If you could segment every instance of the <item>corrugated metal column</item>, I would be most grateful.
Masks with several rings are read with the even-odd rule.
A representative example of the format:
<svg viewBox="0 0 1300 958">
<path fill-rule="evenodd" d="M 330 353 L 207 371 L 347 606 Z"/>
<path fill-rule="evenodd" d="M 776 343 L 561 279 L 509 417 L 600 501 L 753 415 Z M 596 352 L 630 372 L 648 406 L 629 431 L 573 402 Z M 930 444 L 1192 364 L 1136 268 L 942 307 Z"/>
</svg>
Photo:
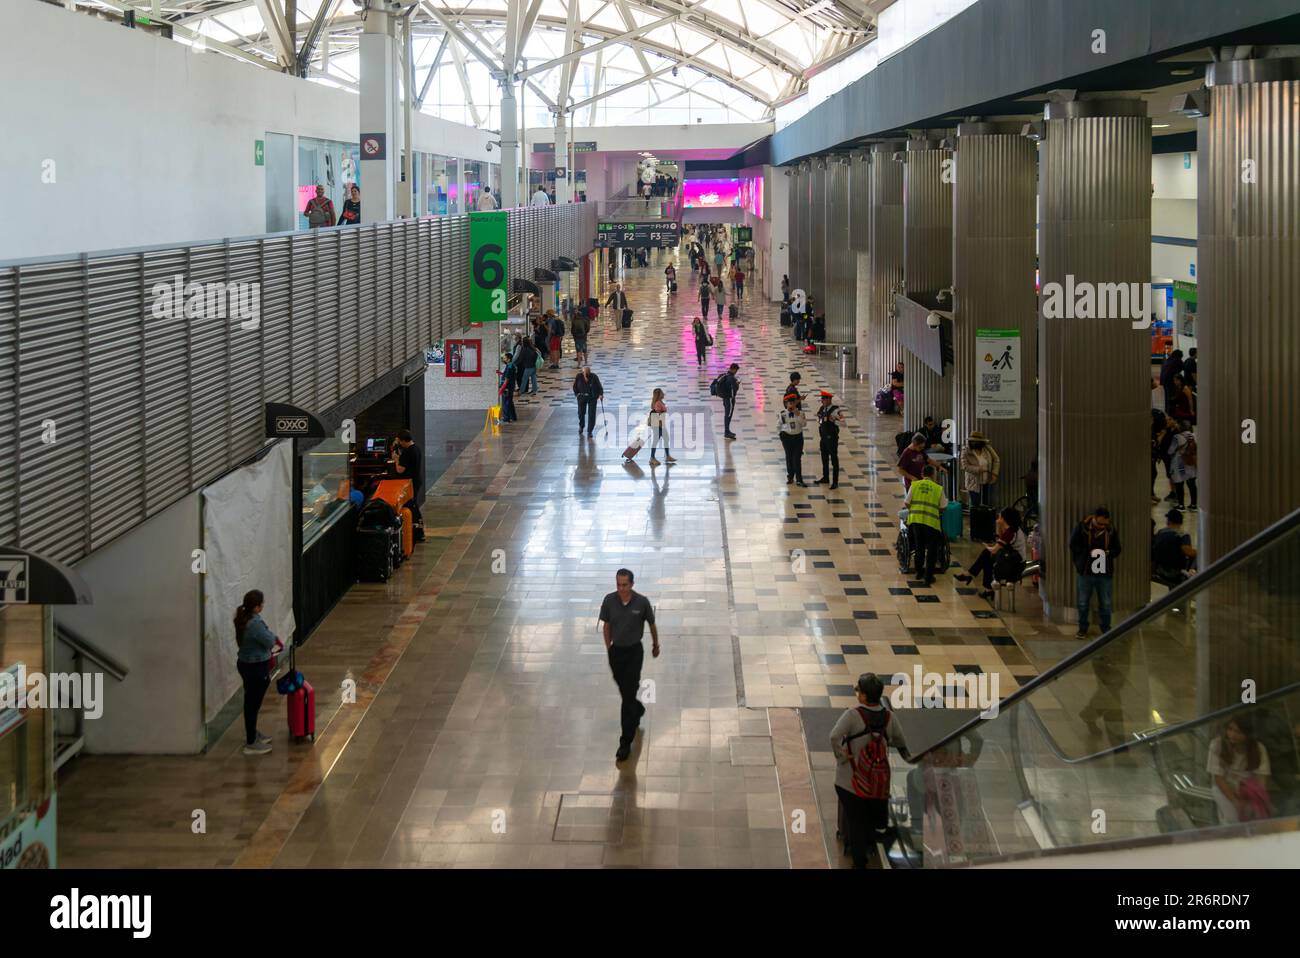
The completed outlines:
<svg viewBox="0 0 1300 958">
<path fill-rule="evenodd" d="M 825 195 L 825 252 L 823 278 L 821 286 L 823 293 L 822 307 L 826 313 L 826 337 L 829 342 L 852 343 L 854 339 L 856 280 L 854 275 L 856 260 L 851 253 L 849 235 L 850 176 L 847 156 L 830 158 L 826 172 Z"/>
<path fill-rule="evenodd" d="M 1020 134 L 1020 124 L 964 123 L 958 127 L 954 197 L 953 274 L 954 286 L 954 438 L 963 445 L 972 430 L 985 432 L 1001 459 L 1001 474 L 994 501 L 999 506 L 1009 505 L 1024 493 L 1022 479 L 1037 454 L 1037 299 L 1035 293 L 1035 225 L 1038 157 L 1035 143 Z M 977 384 L 976 329 L 1016 329 L 1020 335 L 1020 413 L 1018 418 L 985 418 L 975 407 Z"/>
<path fill-rule="evenodd" d="M 1114 622 L 1150 600 L 1149 329 L 1133 329 L 1131 314 L 1088 319 L 1079 315 L 1097 310 L 1069 293 L 1090 290 L 1095 305 L 1100 284 L 1145 284 L 1151 280 L 1151 126 L 1143 100 L 1050 102 L 1041 152 L 1040 269 L 1043 289 L 1040 324 L 1039 449 L 1043 548 L 1047 571 L 1044 602 L 1053 621 L 1075 622 L 1076 581 L 1068 544 L 1074 526 L 1097 505 L 1108 506 L 1124 551 L 1116 562 L 1113 586 Z M 1054 282 L 1063 311 L 1059 319 L 1047 316 Z M 1123 312 L 1110 303 L 1101 312 Z"/>
<path fill-rule="evenodd" d="M 1300 93 L 1300 59 L 1288 58 L 1213 63 L 1208 69 L 1209 116 L 1199 122 L 1198 215 L 1198 441 L 1200 559 L 1202 568 L 1300 505 L 1300 455 L 1293 434 L 1300 417 Z M 1250 678 L 1260 694 L 1295 679 L 1300 654 L 1293 611 L 1298 558 L 1295 549 L 1274 549 L 1267 560 L 1246 567 L 1212 591 L 1198 620 L 1206 669 L 1201 706 L 1218 707 L 1240 699 L 1242 680 Z"/>
<path fill-rule="evenodd" d="M 826 195 L 827 181 L 827 162 L 825 158 L 818 158 L 813 161 L 809 181 L 809 204 L 808 227 L 810 260 L 805 289 L 814 302 L 809 315 L 814 316 L 826 309 L 826 297 L 827 291 L 825 286 L 827 213 Z"/>
<path fill-rule="evenodd" d="M 872 145 L 869 170 L 870 188 L 870 302 L 867 320 L 868 358 L 862 368 L 870 370 L 872 388 L 888 386 L 890 376 L 901 356 L 897 338 L 895 295 L 903 290 L 903 186 L 902 141 Z"/>
<path fill-rule="evenodd" d="M 904 184 L 904 289 L 910 299 L 932 305 L 939 291 L 952 287 L 953 224 L 952 151 L 939 148 L 938 141 L 913 140 L 907 142 Z M 926 416 L 933 416 L 940 423 L 952 414 L 952 377 L 938 374 L 904 348 L 905 385 L 904 429 L 918 429 Z"/>
<path fill-rule="evenodd" d="M 802 166 L 798 165 L 789 169 L 789 180 L 787 196 L 788 224 L 788 274 L 792 290 L 800 286 L 801 259 L 804 249 L 803 230 L 803 218 L 806 212 L 805 197 L 806 189 Z"/>
<path fill-rule="evenodd" d="M 870 379 L 868 329 L 868 321 L 871 290 L 869 257 L 871 180 L 868 153 L 859 151 L 853 154 L 850 167 L 849 218 L 850 267 L 853 273 L 854 301 L 853 334 L 848 340 L 855 343 L 858 376 Z"/>
</svg>

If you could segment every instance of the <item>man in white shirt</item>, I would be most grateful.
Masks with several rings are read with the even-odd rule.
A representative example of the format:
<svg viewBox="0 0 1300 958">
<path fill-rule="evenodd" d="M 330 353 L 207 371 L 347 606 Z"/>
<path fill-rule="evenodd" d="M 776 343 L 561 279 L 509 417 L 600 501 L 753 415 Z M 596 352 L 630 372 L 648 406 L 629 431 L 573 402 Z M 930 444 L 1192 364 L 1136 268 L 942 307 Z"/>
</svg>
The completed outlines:
<svg viewBox="0 0 1300 958">
<path fill-rule="evenodd" d="M 539 185 L 536 191 L 531 198 L 530 205 L 535 207 L 538 206 L 546 206 L 550 205 L 550 198 L 544 189 Z"/>
<path fill-rule="evenodd" d="M 477 211 L 492 211 L 498 209 L 498 205 L 496 199 L 491 192 L 490 187 L 485 186 L 480 193 L 477 202 Z"/>
</svg>

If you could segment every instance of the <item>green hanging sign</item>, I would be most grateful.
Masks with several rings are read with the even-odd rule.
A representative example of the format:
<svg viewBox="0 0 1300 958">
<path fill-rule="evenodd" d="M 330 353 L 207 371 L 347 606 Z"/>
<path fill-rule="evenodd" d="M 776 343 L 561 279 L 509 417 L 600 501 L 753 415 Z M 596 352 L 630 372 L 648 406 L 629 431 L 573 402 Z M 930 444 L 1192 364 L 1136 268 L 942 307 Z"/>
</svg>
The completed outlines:
<svg viewBox="0 0 1300 958">
<path fill-rule="evenodd" d="M 1197 284 L 1189 282 L 1176 280 L 1173 284 L 1173 293 L 1175 299 L 1193 304 L 1197 304 Z"/>
<path fill-rule="evenodd" d="M 504 211 L 470 212 L 470 238 L 469 251 L 470 281 L 470 311 L 469 322 L 501 322 L 507 319 L 508 279 L 508 212 Z"/>
</svg>

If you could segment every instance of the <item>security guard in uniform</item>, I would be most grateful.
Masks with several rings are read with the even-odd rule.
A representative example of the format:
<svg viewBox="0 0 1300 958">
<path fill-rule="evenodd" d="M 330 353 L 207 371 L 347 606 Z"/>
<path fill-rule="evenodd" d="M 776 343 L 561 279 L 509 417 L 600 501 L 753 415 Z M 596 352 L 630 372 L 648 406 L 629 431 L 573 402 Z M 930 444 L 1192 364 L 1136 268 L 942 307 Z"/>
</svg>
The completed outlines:
<svg viewBox="0 0 1300 958">
<path fill-rule="evenodd" d="M 830 481 L 829 489 L 837 489 L 840 469 L 838 457 L 839 425 L 844 421 L 843 410 L 831 403 L 834 394 L 823 389 L 820 393 L 821 401 L 817 414 L 819 426 L 820 447 L 822 462 L 822 477 L 816 480 L 816 484 L 825 484 Z"/>
<path fill-rule="evenodd" d="M 948 502 L 941 486 L 933 480 L 936 473 L 934 465 L 926 465 L 923 470 L 922 478 L 912 483 L 905 498 L 908 510 L 907 519 L 909 535 L 912 541 L 916 565 L 915 577 L 924 581 L 927 586 L 933 584 L 935 576 L 933 567 L 940 552 L 944 534 L 942 530 L 941 515 Z"/>
</svg>

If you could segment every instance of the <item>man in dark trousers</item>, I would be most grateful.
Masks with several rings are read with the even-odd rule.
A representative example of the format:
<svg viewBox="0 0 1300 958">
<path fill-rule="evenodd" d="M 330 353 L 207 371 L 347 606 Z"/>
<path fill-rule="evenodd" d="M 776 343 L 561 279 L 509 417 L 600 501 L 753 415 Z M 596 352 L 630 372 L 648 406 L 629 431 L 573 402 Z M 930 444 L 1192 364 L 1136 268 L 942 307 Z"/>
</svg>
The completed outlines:
<svg viewBox="0 0 1300 958">
<path fill-rule="evenodd" d="M 403 429 L 398 432 L 397 438 L 393 446 L 390 462 L 397 478 L 410 480 L 412 484 L 412 497 L 407 505 L 411 511 L 413 526 L 413 539 L 417 542 L 425 541 L 424 528 L 420 504 L 423 498 L 423 452 L 414 442 L 412 433 L 407 429 Z"/>
<path fill-rule="evenodd" d="M 604 598 L 599 615 L 612 673 L 621 695 L 621 735 L 615 761 L 621 762 L 627 759 L 641 718 L 647 711 L 638 697 L 644 654 L 642 642 L 645 625 L 649 625 L 652 637 L 652 656 L 657 658 L 661 651 L 653 609 L 649 600 L 632 589 L 634 578 L 632 571 L 624 568 L 616 572 L 616 590 Z"/>
<path fill-rule="evenodd" d="M 721 377 L 718 383 L 718 395 L 722 398 L 724 405 L 724 438 L 733 440 L 737 438 L 731 430 L 730 424 L 734 413 L 736 400 L 740 389 L 737 373 L 739 369 L 739 364 L 731 363 L 728 372 Z"/>
<path fill-rule="evenodd" d="M 628 308 L 628 302 L 626 294 L 623 290 L 621 284 L 616 284 L 606 301 L 606 305 L 612 307 L 615 317 L 621 317 L 624 310 Z"/>
<path fill-rule="evenodd" d="M 829 391 L 821 390 L 821 404 L 817 413 L 822 463 L 822 475 L 815 484 L 829 484 L 829 489 L 838 488 L 839 468 L 838 452 L 839 426 L 844 420 L 843 411 L 832 403 L 833 394 Z"/>
<path fill-rule="evenodd" d="M 1099 506 L 1079 523 L 1072 534 L 1069 545 L 1077 575 L 1077 588 L 1076 592 L 1078 621 L 1077 638 L 1086 638 L 1088 634 L 1090 605 L 1093 594 L 1097 595 L 1101 632 L 1105 633 L 1111 628 L 1113 562 L 1120 554 L 1121 548 L 1117 530 L 1113 526 L 1108 508 Z"/>
<path fill-rule="evenodd" d="M 598 377 L 591 370 L 590 366 L 584 365 L 576 377 L 573 386 L 573 391 L 577 399 L 579 416 L 579 424 L 578 435 L 582 435 L 585 426 L 587 436 L 591 437 L 594 430 L 597 406 L 603 395 L 603 387 Z"/>
</svg>

